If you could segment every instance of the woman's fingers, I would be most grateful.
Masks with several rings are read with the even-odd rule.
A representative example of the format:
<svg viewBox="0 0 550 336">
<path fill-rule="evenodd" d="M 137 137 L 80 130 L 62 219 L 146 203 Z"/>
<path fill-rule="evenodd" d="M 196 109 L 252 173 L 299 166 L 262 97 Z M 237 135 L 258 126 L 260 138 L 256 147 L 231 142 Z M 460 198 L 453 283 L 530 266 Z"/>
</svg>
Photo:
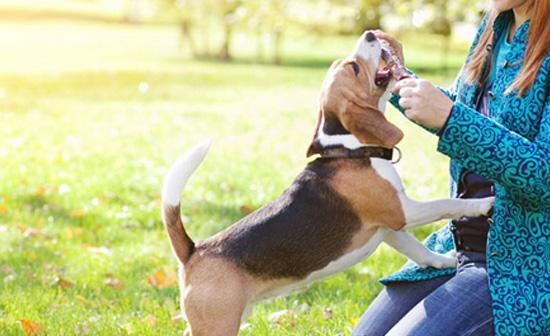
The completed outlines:
<svg viewBox="0 0 550 336">
<path fill-rule="evenodd" d="M 397 57 L 400 59 L 401 63 L 404 63 L 403 49 L 401 43 L 395 39 L 395 38 L 388 34 L 380 30 L 375 30 L 374 32 L 375 36 L 379 39 L 384 40 L 388 43 L 392 49 L 394 49 L 397 54 Z"/>
<path fill-rule="evenodd" d="M 412 102 L 412 98 L 405 97 L 401 97 L 398 102 L 400 106 L 406 110 L 411 109 L 413 106 Z"/>
<path fill-rule="evenodd" d="M 407 78 L 399 81 L 398 81 L 393 89 L 393 92 L 396 93 L 400 93 L 400 91 L 404 88 L 408 88 L 406 87 L 412 88 L 416 87 L 418 84 L 418 79 L 411 78 Z"/>
<path fill-rule="evenodd" d="M 397 49 L 401 49 L 401 45 L 395 38 L 388 34 L 380 30 L 375 30 L 374 33 L 377 38 L 385 40 L 393 47 Z"/>
<path fill-rule="evenodd" d="M 415 89 L 411 87 L 405 87 L 401 89 L 399 93 L 401 97 L 410 98 L 414 96 L 415 94 Z"/>
</svg>

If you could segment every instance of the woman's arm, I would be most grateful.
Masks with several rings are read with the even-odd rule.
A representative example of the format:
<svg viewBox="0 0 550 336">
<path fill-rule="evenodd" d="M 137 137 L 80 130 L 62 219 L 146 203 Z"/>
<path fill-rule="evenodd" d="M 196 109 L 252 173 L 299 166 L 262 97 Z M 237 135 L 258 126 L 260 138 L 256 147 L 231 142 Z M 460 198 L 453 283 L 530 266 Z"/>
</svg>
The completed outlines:
<svg viewBox="0 0 550 336">
<path fill-rule="evenodd" d="M 490 180 L 499 184 L 509 191 L 511 196 L 532 207 L 550 207 L 550 104 L 547 98 L 542 115 L 538 136 L 532 141 L 506 128 L 497 122 L 488 118 L 460 102 L 454 102 L 426 80 L 412 79 L 403 79 L 395 87 L 401 93 L 400 105 L 404 107 L 407 117 L 427 127 L 441 129 L 438 150 L 463 166 Z"/>
<path fill-rule="evenodd" d="M 510 192 L 510 195 L 525 204 L 535 207 L 541 206 L 545 208 L 550 208 L 550 104 L 547 99 L 544 109 L 539 132 L 533 142 L 510 130 L 461 103 L 454 103 L 451 113 L 441 134 L 437 150 L 447 155 L 458 162 L 463 166 L 501 185 Z"/>
</svg>

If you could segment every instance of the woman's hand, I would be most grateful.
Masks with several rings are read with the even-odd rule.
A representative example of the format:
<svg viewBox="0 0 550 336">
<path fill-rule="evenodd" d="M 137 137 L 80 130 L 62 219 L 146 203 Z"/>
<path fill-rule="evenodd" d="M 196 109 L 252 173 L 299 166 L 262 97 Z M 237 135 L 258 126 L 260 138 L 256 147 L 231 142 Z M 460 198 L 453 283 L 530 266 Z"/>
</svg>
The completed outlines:
<svg viewBox="0 0 550 336">
<path fill-rule="evenodd" d="M 376 30 L 374 31 L 373 31 L 375 35 L 378 39 L 386 41 L 395 52 L 402 65 L 404 65 L 404 58 L 403 49 L 401 43 L 391 36 L 380 30 Z"/>
<path fill-rule="evenodd" d="M 448 118 L 454 102 L 450 99 L 431 83 L 422 79 L 407 78 L 397 82 L 393 91 L 400 94 L 399 105 L 405 109 L 405 115 L 410 119 L 420 124 L 430 128 L 440 129 L 445 123 Z"/>
</svg>

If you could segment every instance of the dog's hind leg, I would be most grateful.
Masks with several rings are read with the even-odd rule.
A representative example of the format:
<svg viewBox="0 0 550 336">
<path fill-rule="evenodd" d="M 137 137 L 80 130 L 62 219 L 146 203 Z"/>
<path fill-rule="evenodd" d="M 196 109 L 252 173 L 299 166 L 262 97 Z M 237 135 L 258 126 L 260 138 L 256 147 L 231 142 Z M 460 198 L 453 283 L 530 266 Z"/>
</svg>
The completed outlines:
<svg viewBox="0 0 550 336">
<path fill-rule="evenodd" d="M 190 336 L 234 336 L 238 334 L 242 317 L 248 302 L 247 288 L 248 284 L 244 276 L 228 263 L 220 259 L 206 259 L 189 273 L 187 281 L 182 291 L 182 297 L 183 306 L 190 331 Z"/>
<path fill-rule="evenodd" d="M 211 296 L 203 292 L 196 294 L 201 297 L 197 297 L 194 293 L 190 293 L 190 297 L 186 298 L 185 306 L 189 327 L 189 336 L 236 336 L 239 331 L 242 315 L 245 308 L 245 302 L 235 296 L 228 297 L 226 296 Z"/>
</svg>

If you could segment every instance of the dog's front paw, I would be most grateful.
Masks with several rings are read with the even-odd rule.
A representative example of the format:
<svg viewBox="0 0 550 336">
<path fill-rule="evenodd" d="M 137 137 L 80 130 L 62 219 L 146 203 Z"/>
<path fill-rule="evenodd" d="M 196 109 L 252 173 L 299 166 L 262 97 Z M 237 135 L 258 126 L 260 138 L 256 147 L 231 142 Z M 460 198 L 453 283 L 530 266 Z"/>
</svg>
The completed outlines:
<svg viewBox="0 0 550 336">
<path fill-rule="evenodd" d="M 433 252 L 429 254 L 428 258 L 423 261 L 424 262 L 417 264 L 422 268 L 432 267 L 438 269 L 456 268 L 457 262 L 456 251 L 452 250 L 445 254 L 441 254 Z"/>
<path fill-rule="evenodd" d="M 478 203 L 478 211 L 477 215 L 481 215 L 485 216 L 489 215 L 490 212 L 494 205 L 494 197 L 486 197 L 475 201 L 479 202 Z"/>
</svg>

